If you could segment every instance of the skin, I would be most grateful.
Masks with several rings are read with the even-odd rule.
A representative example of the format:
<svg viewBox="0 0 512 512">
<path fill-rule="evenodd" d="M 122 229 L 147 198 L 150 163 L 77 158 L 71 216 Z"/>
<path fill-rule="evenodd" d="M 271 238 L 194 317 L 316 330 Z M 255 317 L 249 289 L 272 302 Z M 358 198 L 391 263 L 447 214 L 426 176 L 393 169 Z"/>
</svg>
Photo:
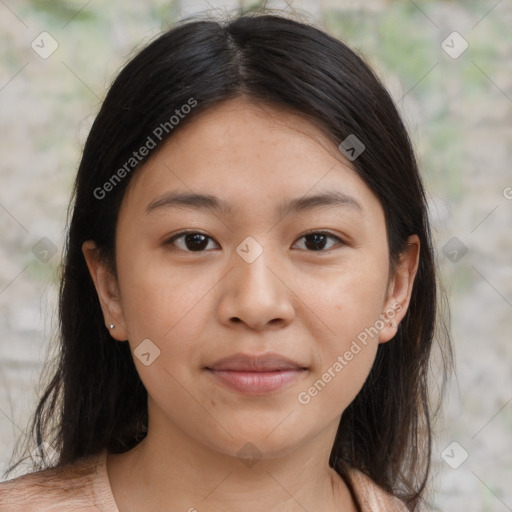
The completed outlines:
<svg viewBox="0 0 512 512">
<path fill-rule="evenodd" d="M 149 339 L 161 353 L 148 367 L 134 356 L 135 366 L 148 392 L 149 434 L 139 445 L 124 454 L 108 455 L 107 468 L 112 490 L 120 512 L 144 510 L 255 511 L 358 510 L 345 482 L 327 463 L 342 412 L 352 402 L 369 374 L 379 344 L 391 341 L 408 307 L 419 258 L 419 237 L 412 235 L 395 276 L 390 276 L 384 213 L 379 201 L 331 141 L 314 124 L 295 114 L 240 98 L 216 105 L 181 127 L 132 178 L 121 206 L 116 233 L 117 280 L 101 260 L 92 240 L 84 243 L 83 251 L 101 303 L 106 325 L 116 324 L 110 332 L 117 341 L 129 343 L 132 353 L 144 339 Z M 264 396 L 247 396 L 223 387 L 204 367 L 237 352 L 262 354 L 274 351 L 304 364 L 308 369 L 290 386 Z M 339 373 L 305 405 L 297 401 L 298 394 L 309 389 L 349 348 L 358 335 L 393 308 L 395 313 Z M 362 211 L 344 206 L 317 207 L 308 211 L 281 216 L 274 210 L 283 201 L 328 190 L 347 193 L 360 203 Z M 214 195 L 230 203 L 232 214 L 191 207 L 160 207 L 146 214 L 147 206 L 167 191 L 194 192 Z M 197 231 L 210 237 L 202 252 L 193 251 L 182 237 L 167 245 L 165 241 L 184 230 Z M 249 264 L 235 250 L 250 235 L 264 251 Z M 312 229 L 342 239 L 328 238 L 324 249 L 313 251 L 303 233 Z M 248 441 L 257 447 L 258 454 L 250 468 L 236 454 Z"/>
</svg>

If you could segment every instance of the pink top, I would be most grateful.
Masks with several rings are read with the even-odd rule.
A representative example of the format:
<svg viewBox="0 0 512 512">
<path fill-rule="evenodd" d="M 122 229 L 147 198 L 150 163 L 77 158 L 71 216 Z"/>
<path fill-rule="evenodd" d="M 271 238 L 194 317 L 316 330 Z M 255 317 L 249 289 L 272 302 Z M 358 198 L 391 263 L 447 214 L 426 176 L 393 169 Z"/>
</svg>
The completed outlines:
<svg viewBox="0 0 512 512">
<path fill-rule="evenodd" d="M 109 482 L 106 465 L 107 451 L 105 450 L 97 454 L 83 458 L 64 468 L 52 468 L 20 476 L 0 483 L 0 512 L 119 512 Z M 408 512 L 403 502 L 385 492 L 367 476 L 358 470 L 351 470 L 349 476 L 350 484 L 361 512 Z"/>
</svg>

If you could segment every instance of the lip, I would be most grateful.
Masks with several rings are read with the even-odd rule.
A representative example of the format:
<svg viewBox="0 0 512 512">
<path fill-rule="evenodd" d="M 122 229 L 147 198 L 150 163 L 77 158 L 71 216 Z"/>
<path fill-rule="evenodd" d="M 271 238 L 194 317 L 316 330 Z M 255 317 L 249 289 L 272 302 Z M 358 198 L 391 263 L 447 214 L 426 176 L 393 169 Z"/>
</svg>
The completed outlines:
<svg viewBox="0 0 512 512">
<path fill-rule="evenodd" d="M 268 353 L 263 355 L 237 354 L 224 358 L 205 368 L 217 381 L 231 389 L 247 395 L 262 395 L 281 390 L 291 385 L 298 380 L 303 373 L 307 371 L 307 366 L 275 353 Z"/>
<path fill-rule="evenodd" d="M 237 353 L 219 360 L 211 365 L 207 366 L 207 369 L 218 371 L 235 371 L 258 372 L 265 372 L 281 370 L 294 370 L 307 369 L 306 365 L 300 363 L 279 354 L 273 353 L 260 354 L 262 355 Z"/>
</svg>

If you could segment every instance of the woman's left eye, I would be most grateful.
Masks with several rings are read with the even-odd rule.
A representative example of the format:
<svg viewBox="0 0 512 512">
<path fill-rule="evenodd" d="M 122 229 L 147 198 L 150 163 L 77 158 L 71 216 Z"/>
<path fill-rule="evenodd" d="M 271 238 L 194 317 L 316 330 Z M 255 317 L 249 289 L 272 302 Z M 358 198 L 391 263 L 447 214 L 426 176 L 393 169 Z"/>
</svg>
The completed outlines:
<svg viewBox="0 0 512 512">
<path fill-rule="evenodd" d="M 316 231 L 318 232 L 310 232 L 303 235 L 299 238 L 306 240 L 304 246 L 308 249 L 312 251 L 322 251 L 326 249 L 330 249 L 337 242 L 343 245 L 343 240 L 336 236 L 326 232 Z M 335 240 L 335 242 L 329 245 L 328 239 Z"/>
</svg>

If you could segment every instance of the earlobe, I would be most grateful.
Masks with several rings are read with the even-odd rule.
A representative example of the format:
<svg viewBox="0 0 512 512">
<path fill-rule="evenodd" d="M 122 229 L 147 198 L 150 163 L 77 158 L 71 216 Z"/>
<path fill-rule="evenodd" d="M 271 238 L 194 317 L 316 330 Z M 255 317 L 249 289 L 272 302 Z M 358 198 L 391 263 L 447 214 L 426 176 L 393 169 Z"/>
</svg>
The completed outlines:
<svg viewBox="0 0 512 512">
<path fill-rule="evenodd" d="M 379 333 L 379 343 L 384 343 L 391 340 L 395 336 L 400 324 L 406 313 L 409 305 L 413 289 L 414 281 L 418 270 L 420 253 L 420 242 L 417 235 L 411 235 L 408 239 L 406 250 L 402 253 L 398 267 L 390 285 L 388 292 L 388 298 L 384 306 L 385 326 Z"/>
<path fill-rule="evenodd" d="M 83 243 L 82 250 L 89 272 L 94 283 L 100 304 L 103 312 L 105 325 L 111 336 L 119 341 L 123 341 L 128 339 L 128 334 L 125 325 L 122 306 L 117 281 L 106 263 L 104 262 L 96 245 L 91 239 Z"/>
</svg>

